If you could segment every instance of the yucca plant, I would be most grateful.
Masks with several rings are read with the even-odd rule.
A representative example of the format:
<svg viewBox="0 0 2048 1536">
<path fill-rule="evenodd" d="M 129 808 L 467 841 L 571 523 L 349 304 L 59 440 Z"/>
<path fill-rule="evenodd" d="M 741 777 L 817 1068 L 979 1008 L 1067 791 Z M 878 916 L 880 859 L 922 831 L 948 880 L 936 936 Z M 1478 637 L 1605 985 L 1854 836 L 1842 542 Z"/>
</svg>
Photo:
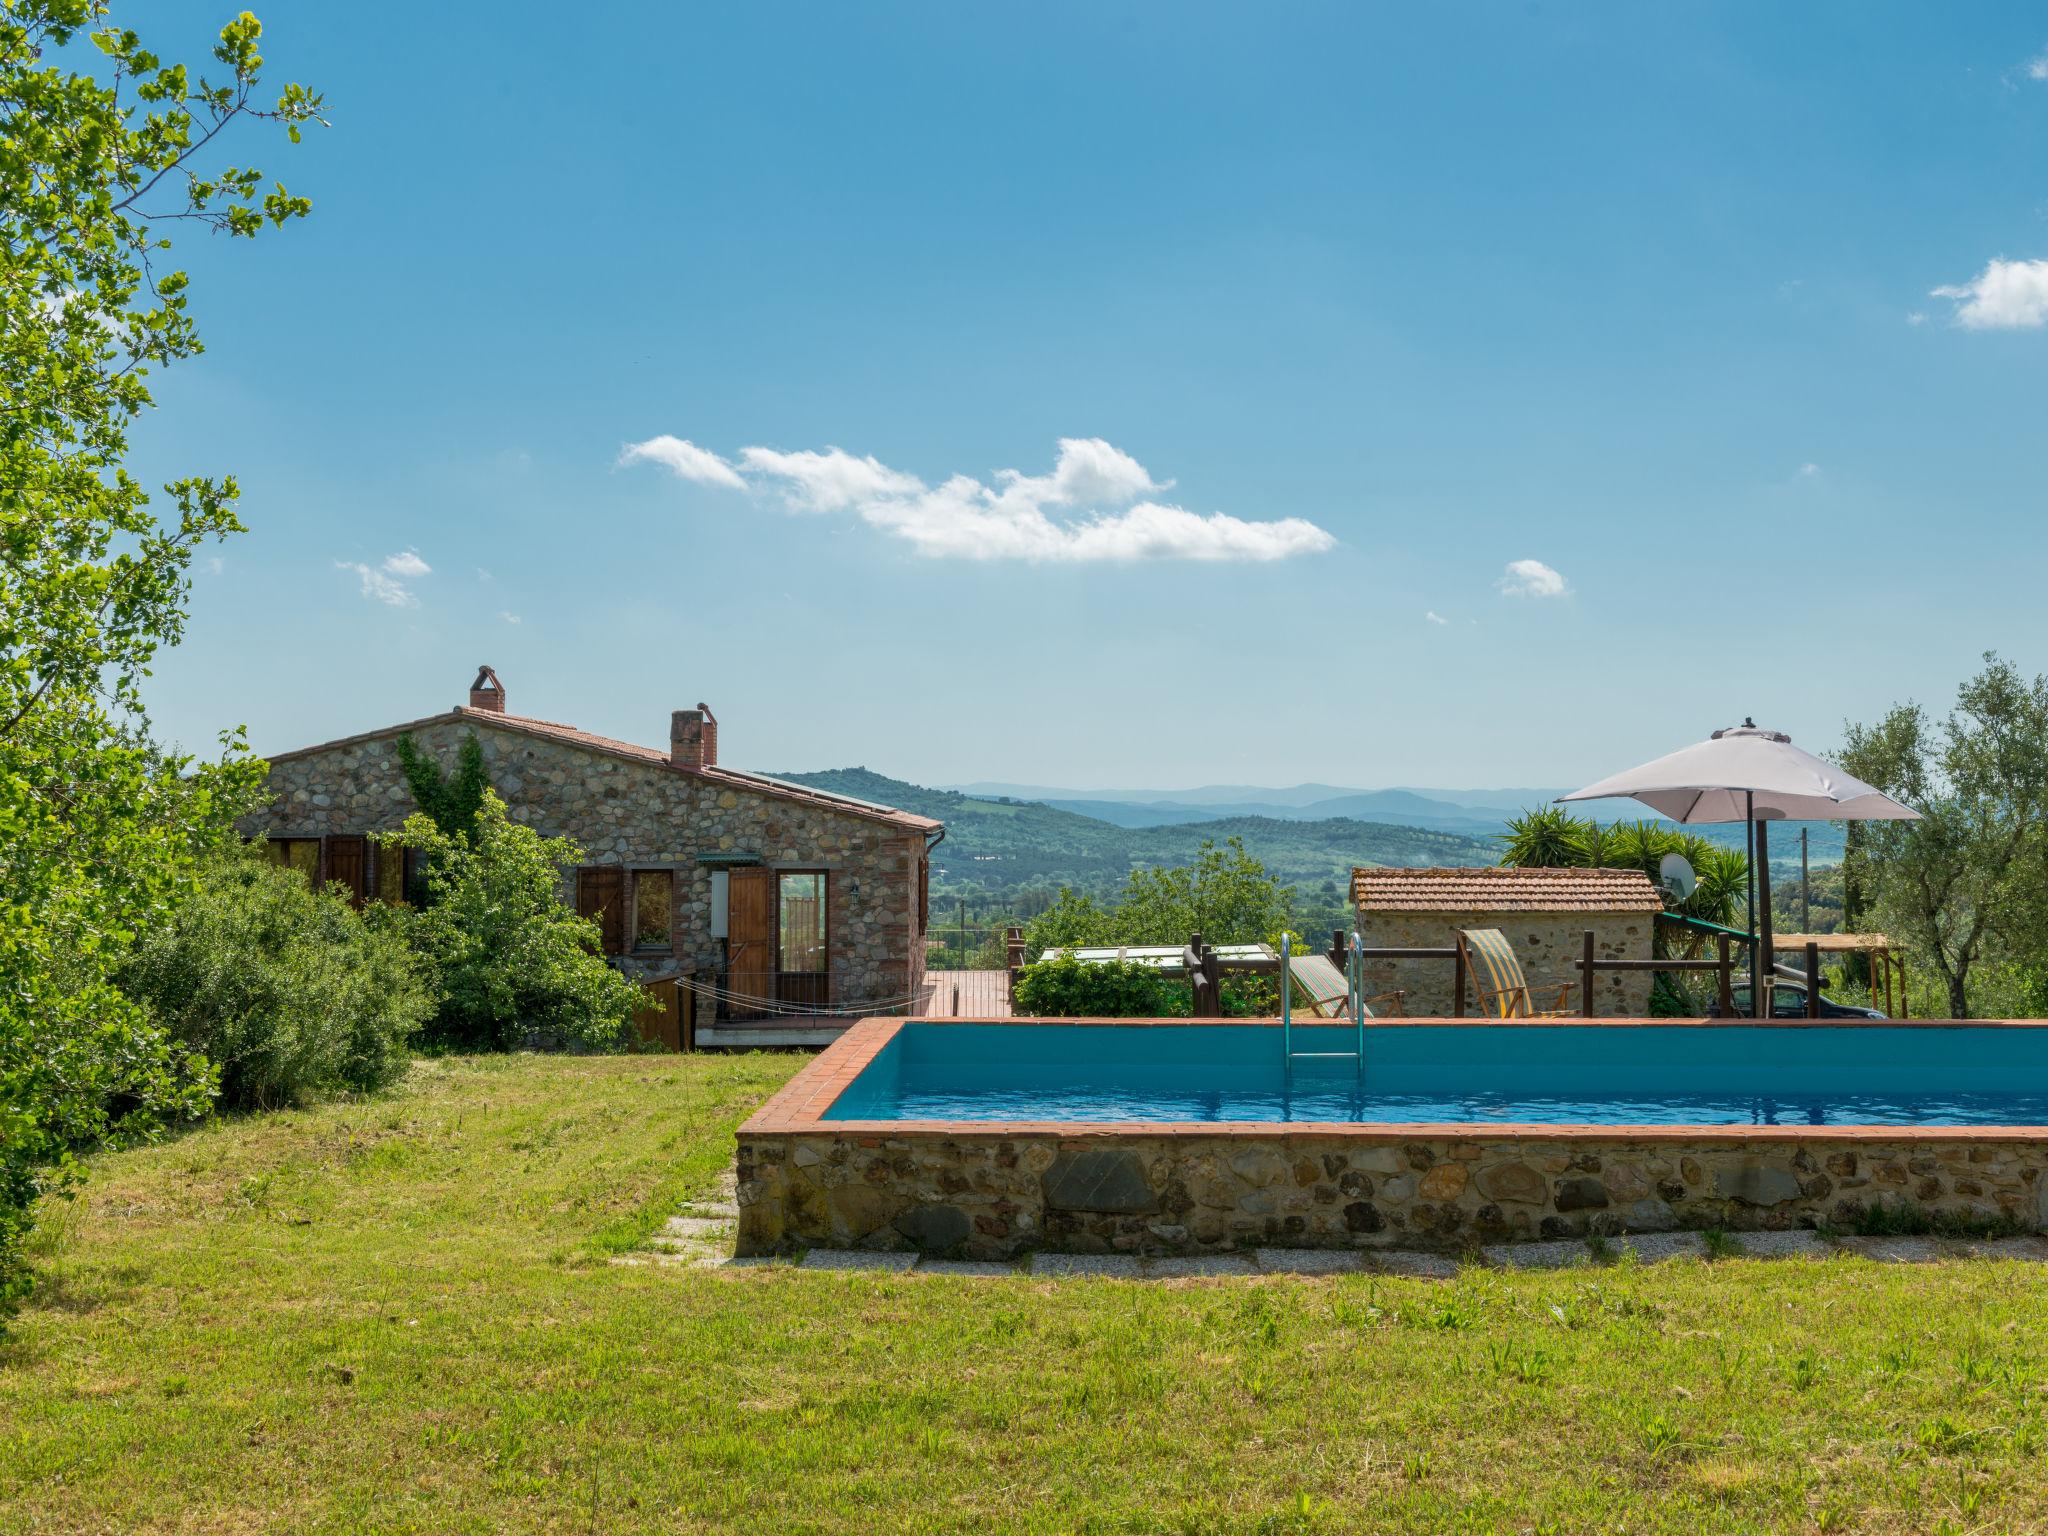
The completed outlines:
<svg viewBox="0 0 2048 1536">
<path fill-rule="evenodd" d="M 1681 853 L 1694 868 L 1699 882 L 1693 895 L 1675 909 L 1680 914 L 1734 927 L 1745 913 L 1749 861 L 1742 852 L 1717 845 L 1702 836 L 1644 819 L 1605 826 L 1555 805 L 1530 809 L 1511 819 L 1502 842 L 1502 864 L 1514 867 L 1558 867 L 1639 869 L 1660 884 L 1662 859 L 1671 852 Z"/>
<path fill-rule="evenodd" d="M 1501 839 L 1503 847 L 1501 863 L 1511 867 L 1571 867 L 1577 864 L 1574 837 L 1581 820 L 1559 806 L 1542 806 L 1527 810 L 1507 822 L 1508 831 Z"/>
<path fill-rule="evenodd" d="M 1606 844 L 1608 859 L 1606 867 L 1640 869 L 1654 881 L 1658 879 L 1662 859 L 1682 842 L 1681 836 L 1670 828 L 1645 819 L 1615 824 L 1608 829 Z"/>
<path fill-rule="evenodd" d="M 1573 865 L 1585 868 L 1607 868 L 1618 867 L 1614 829 L 1591 820 L 1582 820 L 1574 831 L 1572 839 L 1574 850 Z"/>
<path fill-rule="evenodd" d="M 1685 850 L 1698 878 L 1697 889 L 1680 910 L 1686 915 L 1728 926 L 1740 926 L 1746 922 L 1749 861 L 1744 852 L 1710 843 L 1703 839 L 1694 839 L 1698 848 Z"/>
</svg>

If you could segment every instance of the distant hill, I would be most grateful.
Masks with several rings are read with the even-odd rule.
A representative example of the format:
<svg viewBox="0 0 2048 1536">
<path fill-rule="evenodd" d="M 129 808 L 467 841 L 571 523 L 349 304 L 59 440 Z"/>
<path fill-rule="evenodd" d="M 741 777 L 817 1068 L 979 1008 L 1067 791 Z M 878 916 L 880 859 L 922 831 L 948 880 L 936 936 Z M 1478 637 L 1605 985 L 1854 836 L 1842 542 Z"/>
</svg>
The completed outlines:
<svg viewBox="0 0 2048 1536">
<path fill-rule="evenodd" d="M 949 896 L 998 897 L 1065 884 L 1103 894 L 1118 887 L 1132 868 L 1188 863 L 1205 838 L 1241 837 L 1250 852 L 1284 881 L 1310 892 L 1342 891 L 1355 864 L 1404 866 L 1490 864 L 1498 857 L 1491 841 L 1471 835 L 1347 818 L 1294 819 L 1271 815 L 1237 815 L 1151 826 L 1122 826 L 1078 810 L 1015 798 L 990 798 L 912 784 L 859 768 L 774 775 L 791 782 L 898 807 L 945 821 L 948 833 L 934 860 L 934 888 Z"/>
<path fill-rule="evenodd" d="M 1349 819 L 1454 832 L 1487 838 L 1505 829 L 1505 818 L 1495 813 L 1477 812 L 1402 791 L 1372 791 L 1338 796 L 1303 805 L 1264 804 L 1259 802 L 1187 803 L 1160 801 L 1145 803 L 1104 800 L 1047 800 L 1043 803 L 1124 826 L 1143 827 L 1248 816 L 1300 821 Z"/>
<path fill-rule="evenodd" d="M 960 788 L 969 796 L 1007 795 L 1136 829 L 1249 817 L 1307 821 L 1343 819 L 1446 833 L 1487 843 L 1505 831 L 1509 818 L 1525 810 L 1550 803 L 1567 790 L 1556 788 L 1454 790 L 1402 787 L 1374 790 L 1345 789 L 1323 784 L 1303 784 L 1289 787 L 1215 786 L 1173 791 L 1146 790 L 1090 791 L 985 783 Z M 1840 823 L 1809 823 L 1809 861 L 1817 867 L 1841 862 L 1845 831 Z M 1640 804 L 1623 799 L 1575 804 L 1574 813 L 1604 822 L 1655 818 Z M 1772 828 L 1771 863 L 1780 872 L 1798 869 L 1800 823 L 1781 823 Z M 1697 833 L 1724 846 L 1742 848 L 1745 838 L 1742 825 L 1695 826 Z"/>
<path fill-rule="evenodd" d="M 1237 806 L 1252 812 L 1270 814 L 1276 809 L 1298 811 L 1335 801 L 1364 796 L 1384 810 L 1408 809 L 1429 814 L 1475 813 L 1492 816 L 1547 802 L 1568 790 L 1561 788 L 1541 788 L 1456 791 L 1404 786 L 1376 789 L 1307 783 L 1284 787 L 1214 785 L 1178 790 L 1140 789 L 1086 790 L 986 781 L 949 787 L 967 795 L 1035 800 L 1046 803 L 1103 802 L 1137 805 L 1212 807 Z"/>
</svg>

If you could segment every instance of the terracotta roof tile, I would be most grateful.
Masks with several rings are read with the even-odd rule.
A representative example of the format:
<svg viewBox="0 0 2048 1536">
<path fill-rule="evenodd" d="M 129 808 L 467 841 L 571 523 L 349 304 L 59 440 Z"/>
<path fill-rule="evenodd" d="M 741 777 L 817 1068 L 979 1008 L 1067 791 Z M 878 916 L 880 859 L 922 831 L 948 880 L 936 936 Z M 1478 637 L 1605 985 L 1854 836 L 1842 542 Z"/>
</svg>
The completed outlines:
<svg viewBox="0 0 2048 1536">
<path fill-rule="evenodd" d="M 270 754 L 273 761 L 286 760 L 337 747 L 405 732 L 443 721 L 464 721 L 564 742 L 598 752 L 780 798 L 811 804 L 925 833 L 943 827 L 942 822 L 883 805 L 720 766 L 694 770 L 678 767 L 664 751 L 587 732 L 566 724 L 497 711 L 458 706 L 449 712 L 284 753 Z"/>
<path fill-rule="evenodd" d="M 1612 869 L 1473 867 L 1469 868 L 1356 868 L 1352 878 L 1352 897 L 1357 906 L 1388 911 L 1531 912 L 1610 911 L 1658 912 L 1664 907 L 1656 887 L 1642 871 Z"/>
</svg>

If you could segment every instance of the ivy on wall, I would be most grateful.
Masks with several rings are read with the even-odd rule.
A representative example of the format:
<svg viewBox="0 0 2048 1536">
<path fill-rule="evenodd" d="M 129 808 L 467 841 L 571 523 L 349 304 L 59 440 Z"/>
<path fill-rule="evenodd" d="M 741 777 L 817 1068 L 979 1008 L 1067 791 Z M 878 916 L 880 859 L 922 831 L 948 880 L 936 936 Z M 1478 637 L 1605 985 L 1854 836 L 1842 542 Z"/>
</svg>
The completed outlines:
<svg viewBox="0 0 2048 1536">
<path fill-rule="evenodd" d="M 396 742 L 397 758 L 416 803 L 443 834 L 473 840 L 484 795 L 491 788 L 479 738 L 472 731 L 459 746 L 454 774 L 447 776 L 439 762 L 419 749 L 408 733 L 399 735 Z"/>
</svg>

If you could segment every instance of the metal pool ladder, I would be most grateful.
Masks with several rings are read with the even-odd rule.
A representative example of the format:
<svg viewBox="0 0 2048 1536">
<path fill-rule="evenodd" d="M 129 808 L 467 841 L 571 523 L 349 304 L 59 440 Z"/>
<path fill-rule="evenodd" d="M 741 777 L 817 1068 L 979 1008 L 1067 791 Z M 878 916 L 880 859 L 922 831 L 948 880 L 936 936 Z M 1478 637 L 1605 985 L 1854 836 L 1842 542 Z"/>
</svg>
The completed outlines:
<svg viewBox="0 0 2048 1536">
<path fill-rule="evenodd" d="M 1291 1016 L 1292 976 L 1291 934 L 1282 934 L 1279 978 L 1280 982 L 1284 1064 L 1290 1074 L 1295 1061 L 1321 1059 L 1352 1059 L 1362 1075 L 1365 1058 L 1365 1019 L 1362 938 L 1355 929 L 1348 940 L 1346 969 L 1347 997 L 1355 1033 L 1354 1049 L 1342 1051 L 1298 1051 L 1293 1048 Z"/>
</svg>

